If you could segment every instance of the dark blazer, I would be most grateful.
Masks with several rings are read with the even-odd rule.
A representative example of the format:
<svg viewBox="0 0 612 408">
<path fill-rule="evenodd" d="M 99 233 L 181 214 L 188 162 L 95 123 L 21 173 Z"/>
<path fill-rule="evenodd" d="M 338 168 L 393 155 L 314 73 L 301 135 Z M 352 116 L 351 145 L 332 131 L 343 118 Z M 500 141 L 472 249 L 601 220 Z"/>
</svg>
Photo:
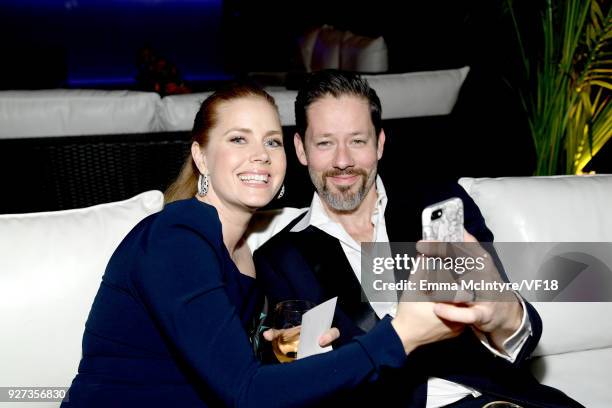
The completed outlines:
<svg viewBox="0 0 612 408">
<path fill-rule="evenodd" d="M 87 320 L 83 342 L 83 356 L 67 400 L 61 407 L 204 407 L 208 406 L 255 407 L 294 407 L 317 404 L 335 394 L 350 390 L 360 383 L 375 380 L 383 369 L 403 366 L 406 358 L 403 347 L 389 320 L 385 319 L 366 335 L 357 338 L 341 350 L 282 365 L 261 365 L 254 354 L 247 333 L 247 327 L 257 307 L 258 295 L 253 279 L 240 273 L 231 259 L 223 243 L 221 225 L 215 208 L 193 198 L 166 205 L 164 210 L 143 220 L 124 239 L 111 258 Z"/>
<path fill-rule="evenodd" d="M 469 329 L 456 338 L 420 347 L 412 353 L 402 369 L 388 371 L 378 382 L 349 397 L 362 402 L 375 395 L 374 399 L 389 398 L 398 406 L 425 407 L 427 380 L 430 375 L 466 385 L 488 394 L 513 400 L 525 406 L 567 407 L 580 406 L 558 391 L 540 384 L 532 377 L 524 363 L 536 346 L 542 331 L 541 319 L 533 307 L 527 303 L 527 309 L 533 332 L 514 363 L 495 356 L 483 346 Z M 258 279 L 271 305 L 286 299 L 304 299 L 319 303 L 338 295 L 338 304 L 334 318 L 334 325 L 339 328 L 341 335 L 335 346 L 341 347 L 354 337 L 363 334 L 377 318 L 369 303 L 361 301 L 363 291 L 343 251 L 339 241 L 312 225 L 300 232 L 290 232 L 291 228 L 302 218 L 304 213 L 255 252 L 255 260 Z M 505 279 L 505 274 L 492 245 L 493 235 L 486 225 L 479 209 L 463 188 L 454 182 L 412 183 L 401 186 L 386 186 L 388 201 L 384 217 L 390 242 L 413 242 L 421 239 L 421 212 L 424 207 L 452 197 L 460 197 L 464 204 L 465 229 L 482 242 L 492 254 Z"/>
</svg>

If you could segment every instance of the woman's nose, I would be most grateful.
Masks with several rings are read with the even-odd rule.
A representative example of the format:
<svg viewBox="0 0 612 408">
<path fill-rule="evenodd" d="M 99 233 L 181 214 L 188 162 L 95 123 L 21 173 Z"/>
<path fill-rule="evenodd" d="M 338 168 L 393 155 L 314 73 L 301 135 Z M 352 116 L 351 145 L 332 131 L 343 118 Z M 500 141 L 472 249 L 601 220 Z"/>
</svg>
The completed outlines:
<svg viewBox="0 0 612 408">
<path fill-rule="evenodd" d="M 254 162 L 258 162 L 269 163 L 270 161 L 270 157 L 269 153 L 265 147 L 263 146 L 256 146 L 258 147 L 254 147 L 254 149 L 251 155 L 251 161 Z"/>
</svg>

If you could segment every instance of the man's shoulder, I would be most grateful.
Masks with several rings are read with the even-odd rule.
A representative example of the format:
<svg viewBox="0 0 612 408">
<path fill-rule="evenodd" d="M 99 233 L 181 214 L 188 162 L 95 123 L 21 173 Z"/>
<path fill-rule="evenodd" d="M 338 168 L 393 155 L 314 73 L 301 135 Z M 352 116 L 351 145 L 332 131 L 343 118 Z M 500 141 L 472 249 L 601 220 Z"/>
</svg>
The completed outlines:
<svg viewBox="0 0 612 408">
<path fill-rule="evenodd" d="M 306 214 L 304 213 L 299 215 L 295 218 L 281 230 L 272 237 L 265 243 L 259 249 L 268 250 L 272 249 L 272 250 L 281 248 L 293 243 L 294 239 L 301 231 L 292 231 L 296 224 L 297 224 L 303 219 Z"/>
<path fill-rule="evenodd" d="M 265 243 L 285 229 L 289 224 L 293 225 L 295 221 L 306 213 L 309 208 L 298 208 L 287 207 L 279 209 L 262 211 L 256 212 L 252 218 L 247 231 L 247 242 L 253 253 L 257 250 Z"/>
<path fill-rule="evenodd" d="M 300 215 L 293 220 L 280 231 L 265 242 L 254 252 L 253 257 L 257 271 L 258 276 L 265 279 L 269 279 L 272 275 L 276 278 L 286 275 L 292 279 L 299 275 L 303 276 L 308 275 L 306 271 L 310 270 L 310 260 L 316 259 L 316 255 L 320 252 L 320 244 L 319 235 L 312 233 L 318 231 L 316 228 L 308 227 L 304 230 L 292 231 L 293 227 L 306 215 L 305 213 Z"/>
<path fill-rule="evenodd" d="M 418 240 L 421 236 L 421 214 L 424 208 L 442 201 L 457 197 L 462 200 L 464 208 L 465 228 L 482 241 L 489 241 L 493 238 L 485 224 L 484 219 L 477 205 L 462 186 L 458 182 L 458 178 L 425 177 L 414 177 L 401 183 L 394 179 L 389 180 L 383 179 L 388 199 L 387 208 L 385 214 L 389 238 L 393 240 Z"/>
<path fill-rule="evenodd" d="M 268 255 L 277 256 L 285 253 L 288 249 L 290 247 L 294 246 L 293 240 L 299 232 L 293 232 L 291 231 L 298 222 L 303 219 L 307 212 L 307 209 L 306 209 L 300 213 L 283 226 L 280 230 L 277 228 L 273 235 L 260 245 L 257 248 L 254 253 L 254 256 Z"/>
<path fill-rule="evenodd" d="M 388 197 L 390 201 L 410 201 L 416 207 L 423 207 L 456 196 L 462 198 L 467 196 L 466 192 L 458 182 L 458 178 L 428 177 L 414 177 L 409 181 L 403 180 L 399 181 L 394 178 L 387 178 L 383 179 Z"/>
<path fill-rule="evenodd" d="M 397 180 L 392 179 L 388 182 L 383 178 L 388 201 L 387 208 L 389 213 L 399 220 L 406 218 L 414 218 L 420 223 L 420 215 L 423 209 L 431 205 L 456 197 L 460 198 L 463 202 L 465 206 L 470 212 L 475 205 L 472 199 L 458 182 L 457 178 L 446 178 L 416 177 L 403 183 L 398 183 Z"/>
</svg>

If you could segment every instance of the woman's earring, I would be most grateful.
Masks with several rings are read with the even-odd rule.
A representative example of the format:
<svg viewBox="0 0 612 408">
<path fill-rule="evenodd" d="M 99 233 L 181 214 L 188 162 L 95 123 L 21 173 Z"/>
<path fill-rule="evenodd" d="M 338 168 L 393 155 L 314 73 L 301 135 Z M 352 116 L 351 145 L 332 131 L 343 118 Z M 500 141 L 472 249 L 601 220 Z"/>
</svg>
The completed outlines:
<svg viewBox="0 0 612 408">
<path fill-rule="evenodd" d="M 277 199 L 281 199 L 284 196 L 285 192 L 285 188 L 284 184 L 283 184 L 277 197 Z"/>
<path fill-rule="evenodd" d="M 198 188 L 198 195 L 202 197 L 207 195 L 206 194 L 208 193 L 209 185 L 209 178 L 208 173 L 204 174 L 199 174 L 197 186 Z"/>
</svg>

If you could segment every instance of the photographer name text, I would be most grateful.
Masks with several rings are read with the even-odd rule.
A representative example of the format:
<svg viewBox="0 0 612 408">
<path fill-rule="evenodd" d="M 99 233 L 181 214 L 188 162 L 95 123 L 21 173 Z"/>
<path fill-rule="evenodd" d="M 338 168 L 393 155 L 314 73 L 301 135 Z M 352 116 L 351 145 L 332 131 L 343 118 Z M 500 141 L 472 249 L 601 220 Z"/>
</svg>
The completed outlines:
<svg viewBox="0 0 612 408">
<path fill-rule="evenodd" d="M 401 280 L 397 282 L 385 282 L 381 280 L 373 280 L 373 287 L 375 291 L 395 291 L 399 290 L 420 291 L 459 291 L 457 290 L 472 291 L 502 292 L 511 291 L 521 291 L 525 290 L 530 291 L 536 290 L 555 291 L 559 289 L 559 282 L 556 280 L 523 280 L 516 282 L 492 282 L 483 280 L 479 281 L 471 280 L 463 280 L 459 282 L 435 282 L 422 279 L 417 281 Z"/>
</svg>

